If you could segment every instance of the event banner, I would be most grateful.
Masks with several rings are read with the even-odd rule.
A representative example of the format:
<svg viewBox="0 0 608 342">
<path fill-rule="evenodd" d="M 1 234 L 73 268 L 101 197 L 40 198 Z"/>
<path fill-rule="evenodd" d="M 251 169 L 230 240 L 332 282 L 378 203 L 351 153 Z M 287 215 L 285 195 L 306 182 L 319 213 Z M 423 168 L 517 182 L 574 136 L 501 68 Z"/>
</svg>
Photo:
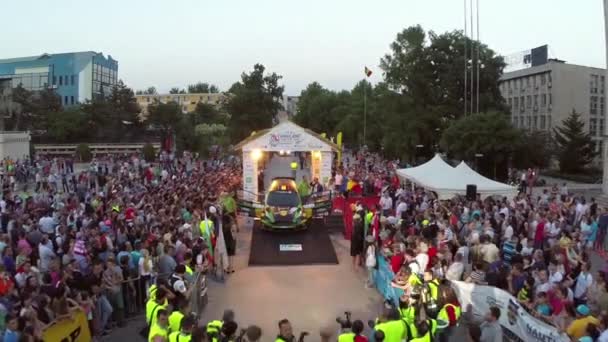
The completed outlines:
<svg viewBox="0 0 608 342">
<path fill-rule="evenodd" d="M 80 309 L 73 309 L 69 317 L 63 318 L 51 323 L 49 326 L 44 329 L 42 333 L 43 337 L 43 341 L 72 342 L 91 342 L 91 336 L 87 319 L 85 313 Z"/>
<path fill-rule="evenodd" d="M 500 309 L 501 313 L 499 321 L 503 329 L 503 337 L 510 341 L 527 341 L 560 342 L 567 342 L 571 340 L 565 335 L 558 332 L 557 328 L 539 320 L 527 312 L 512 295 L 505 291 L 495 287 L 478 285 L 457 281 L 452 281 L 452 286 L 454 289 L 463 309 L 472 304 L 474 316 L 484 316 L 489 310 L 490 306 L 496 306 Z"/>
</svg>

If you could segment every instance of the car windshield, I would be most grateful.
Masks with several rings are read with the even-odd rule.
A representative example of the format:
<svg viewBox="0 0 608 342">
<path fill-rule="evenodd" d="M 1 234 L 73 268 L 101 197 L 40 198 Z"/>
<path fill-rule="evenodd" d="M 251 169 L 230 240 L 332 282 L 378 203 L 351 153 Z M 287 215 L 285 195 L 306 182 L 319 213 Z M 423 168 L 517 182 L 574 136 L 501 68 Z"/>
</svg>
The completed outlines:
<svg viewBox="0 0 608 342">
<path fill-rule="evenodd" d="M 267 206 L 280 207 L 297 207 L 300 203 L 299 195 L 295 192 L 287 191 L 289 192 L 281 191 L 273 191 L 268 194 L 267 201 Z"/>
</svg>

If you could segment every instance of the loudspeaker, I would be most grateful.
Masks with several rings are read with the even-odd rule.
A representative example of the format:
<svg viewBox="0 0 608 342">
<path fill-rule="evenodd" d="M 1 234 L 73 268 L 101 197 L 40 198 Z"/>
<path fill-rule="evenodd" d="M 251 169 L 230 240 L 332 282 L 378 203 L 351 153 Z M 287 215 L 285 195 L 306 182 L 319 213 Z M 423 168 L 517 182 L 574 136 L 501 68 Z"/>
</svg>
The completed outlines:
<svg viewBox="0 0 608 342">
<path fill-rule="evenodd" d="M 466 199 L 470 201 L 475 201 L 477 198 L 477 186 L 474 184 L 468 184 L 466 187 Z"/>
</svg>

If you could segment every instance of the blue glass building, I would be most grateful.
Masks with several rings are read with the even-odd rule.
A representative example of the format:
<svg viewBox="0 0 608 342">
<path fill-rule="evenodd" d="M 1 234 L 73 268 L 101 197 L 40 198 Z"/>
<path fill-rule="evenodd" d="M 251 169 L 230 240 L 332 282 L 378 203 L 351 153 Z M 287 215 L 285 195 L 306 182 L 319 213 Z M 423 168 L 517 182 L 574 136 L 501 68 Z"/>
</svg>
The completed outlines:
<svg viewBox="0 0 608 342">
<path fill-rule="evenodd" d="M 89 51 L 82 52 L 51 54 L 43 54 L 38 56 L 4 59 L 0 59 L 0 89 L 8 87 L 14 88 L 21 84 L 24 88 L 34 91 L 46 88 L 53 88 L 61 98 L 62 105 L 66 107 L 82 103 L 100 96 L 109 95 L 113 86 L 117 81 L 118 62 L 109 55 L 105 57 L 100 53 Z"/>
</svg>

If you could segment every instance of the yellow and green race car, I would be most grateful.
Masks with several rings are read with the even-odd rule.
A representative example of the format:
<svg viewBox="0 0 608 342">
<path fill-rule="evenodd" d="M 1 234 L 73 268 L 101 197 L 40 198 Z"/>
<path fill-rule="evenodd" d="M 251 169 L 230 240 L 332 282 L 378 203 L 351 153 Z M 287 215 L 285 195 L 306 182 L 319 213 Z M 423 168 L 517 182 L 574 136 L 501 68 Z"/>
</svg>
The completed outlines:
<svg viewBox="0 0 608 342">
<path fill-rule="evenodd" d="M 313 194 L 307 198 L 302 198 L 298 192 L 296 183 L 293 178 L 283 177 L 279 177 L 273 179 L 265 195 L 262 203 L 239 199 L 238 204 L 239 212 L 255 218 L 261 222 L 262 228 L 274 230 L 294 230 L 305 229 L 314 217 L 318 217 L 328 215 L 331 209 L 331 196 L 329 192 Z"/>
</svg>

